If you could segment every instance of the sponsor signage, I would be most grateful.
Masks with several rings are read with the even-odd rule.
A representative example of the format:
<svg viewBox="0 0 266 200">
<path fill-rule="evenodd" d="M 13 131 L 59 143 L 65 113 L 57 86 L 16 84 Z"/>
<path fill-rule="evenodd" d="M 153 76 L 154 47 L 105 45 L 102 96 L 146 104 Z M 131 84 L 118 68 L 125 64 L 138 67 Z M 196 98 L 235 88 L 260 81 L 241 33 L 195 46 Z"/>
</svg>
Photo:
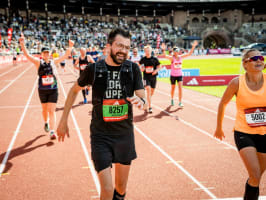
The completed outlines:
<svg viewBox="0 0 266 200">
<path fill-rule="evenodd" d="M 208 54 L 231 54 L 231 49 L 209 49 Z"/>
<path fill-rule="evenodd" d="M 215 86 L 224 85 L 228 85 L 228 84 L 231 80 L 240 75 L 217 75 L 215 76 L 189 76 L 183 77 L 183 85 L 186 86 Z"/>
<path fill-rule="evenodd" d="M 199 76 L 200 74 L 200 70 L 198 69 L 182 69 L 182 72 L 183 76 Z M 171 70 L 166 68 L 165 66 L 161 66 L 164 67 L 158 72 L 158 76 L 156 77 L 161 78 L 165 78 L 170 77 Z"/>
</svg>

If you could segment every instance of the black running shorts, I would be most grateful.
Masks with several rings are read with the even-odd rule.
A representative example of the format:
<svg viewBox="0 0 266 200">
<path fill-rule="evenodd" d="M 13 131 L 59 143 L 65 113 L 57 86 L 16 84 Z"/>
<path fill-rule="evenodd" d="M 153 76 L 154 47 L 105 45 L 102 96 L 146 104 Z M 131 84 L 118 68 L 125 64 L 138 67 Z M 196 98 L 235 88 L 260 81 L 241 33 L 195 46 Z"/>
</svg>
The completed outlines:
<svg viewBox="0 0 266 200">
<path fill-rule="evenodd" d="M 41 103 L 57 103 L 58 97 L 58 91 L 57 89 L 45 90 L 39 90 L 41 89 L 38 90 L 39 96 Z"/>
<path fill-rule="evenodd" d="M 176 81 L 177 82 L 183 81 L 183 80 L 182 76 L 176 76 L 178 77 L 172 76 L 170 77 L 171 85 L 175 85 Z"/>
<path fill-rule="evenodd" d="M 150 78 L 144 77 L 143 83 L 144 81 L 144 87 L 149 86 L 154 89 L 156 87 L 156 83 L 157 81 L 156 77 L 152 77 Z"/>
<path fill-rule="evenodd" d="M 116 135 L 112 134 L 109 135 L 105 133 L 104 134 L 99 132 L 97 133 L 91 133 L 91 153 L 92 159 L 94 163 L 95 170 L 99 173 L 100 171 L 112 166 L 112 163 L 118 163 L 126 165 L 130 165 L 132 160 L 133 160 L 137 157 L 135 149 L 134 135 L 133 133 L 117 134 Z"/>
<path fill-rule="evenodd" d="M 253 134 L 249 134 L 241 132 L 235 130 L 234 133 L 235 142 L 237 147 L 239 151 L 243 148 L 248 147 L 255 147 L 257 150 L 257 152 L 264 153 L 266 153 L 266 135 Z"/>
</svg>

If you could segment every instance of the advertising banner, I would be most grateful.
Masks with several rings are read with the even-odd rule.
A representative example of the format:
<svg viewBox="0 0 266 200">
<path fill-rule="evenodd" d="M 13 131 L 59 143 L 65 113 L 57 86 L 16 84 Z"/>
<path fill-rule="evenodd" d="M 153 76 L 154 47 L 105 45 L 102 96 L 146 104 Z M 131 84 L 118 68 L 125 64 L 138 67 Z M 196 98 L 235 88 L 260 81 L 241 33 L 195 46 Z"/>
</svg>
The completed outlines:
<svg viewBox="0 0 266 200">
<path fill-rule="evenodd" d="M 183 79 L 183 85 L 186 86 L 213 86 L 224 85 L 228 85 L 228 84 L 231 80 L 240 75 L 217 75 L 215 76 L 185 76 Z"/>
</svg>

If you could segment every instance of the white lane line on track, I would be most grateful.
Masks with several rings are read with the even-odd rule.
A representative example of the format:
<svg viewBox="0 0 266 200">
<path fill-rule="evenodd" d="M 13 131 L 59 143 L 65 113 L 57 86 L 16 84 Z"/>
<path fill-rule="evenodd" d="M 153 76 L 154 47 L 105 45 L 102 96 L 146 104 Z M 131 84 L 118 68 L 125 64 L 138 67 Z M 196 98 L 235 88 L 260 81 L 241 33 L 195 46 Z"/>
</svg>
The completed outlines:
<svg viewBox="0 0 266 200">
<path fill-rule="evenodd" d="M 217 112 L 213 110 L 200 105 L 198 105 L 192 102 L 187 100 L 183 100 L 183 102 L 187 103 L 194 106 L 195 107 L 202 109 L 209 112 L 213 113 L 217 115 Z M 170 97 L 171 96 L 167 93 L 160 90 L 155 90 L 158 92 L 162 94 Z M 234 121 L 236 119 L 227 115 L 224 115 L 224 117 Z"/>
<path fill-rule="evenodd" d="M 19 75 L 13 80 L 2 89 L 0 90 L 0 94 L 3 92 L 10 86 L 18 79 L 27 71 L 31 68 L 31 66 L 26 69 L 21 73 L 19 74 L 21 75 Z"/>
<path fill-rule="evenodd" d="M 234 198 L 224 198 L 214 199 L 217 200 L 243 200 L 243 197 L 238 197 Z M 259 200 L 266 200 L 266 196 L 261 196 L 260 195 Z"/>
<path fill-rule="evenodd" d="M 215 140 L 220 143 L 225 145 L 229 148 L 237 151 L 236 147 L 235 147 L 232 145 L 226 142 L 222 141 L 221 141 L 218 139 L 214 137 L 213 136 L 212 134 L 208 133 L 209 132 L 203 130 L 192 124 L 191 123 L 184 120 L 180 119 L 180 117 L 178 117 L 179 121 L 192 128 L 195 129 L 201 133 L 205 134 L 206 135 L 212 139 Z M 166 111 L 160 107 L 156 105 L 152 104 L 152 106 L 161 111 L 172 117 L 176 117 L 175 118 L 177 117 L 172 114 Z"/>
<path fill-rule="evenodd" d="M 1 77 L 5 75 L 14 70 L 19 68 L 19 66 L 15 67 L 7 71 L 2 73 L 1 75 L 0 73 L 0 77 Z"/>
<path fill-rule="evenodd" d="M 167 158 L 178 168 L 186 175 L 196 184 L 206 193 L 213 199 L 214 199 L 218 198 L 211 192 L 195 178 L 184 168 L 179 164 L 168 154 L 158 145 L 152 140 L 141 130 L 135 125 L 134 124 L 134 128 L 150 143 L 161 153 Z"/>
<path fill-rule="evenodd" d="M 0 109 L 14 109 L 19 108 L 23 108 L 26 106 L 0 106 Z M 32 108 L 42 108 L 42 106 L 40 105 L 30 105 L 27 107 Z M 57 103 L 57 106 L 62 106 L 62 107 L 65 105 L 58 105 Z"/>
<path fill-rule="evenodd" d="M 94 182 L 95 183 L 98 194 L 100 194 L 100 186 L 97 175 L 95 171 L 90 157 L 86 146 L 82 135 L 73 112 L 71 108 L 71 110 L 70 113 L 74 123 L 75 128 L 77 132 L 81 145 L 87 161 L 89 166 L 89 168 L 91 172 Z M 57 76 L 65 98 L 66 100 L 67 96 L 64 87 L 58 73 L 58 76 Z"/>
<path fill-rule="evenodd" d="M 37 80 L 35 80 L 33 88 L 29 97 L 26 104 L 23 112 L 20 119 L 18 124 L 11 141 L 9 145 L 3 160 L 0 166 L 0 178 L 3 172 L 7 161 L 14 144 L 15 141 L 18 134 L 23 121 L 30 102 L 34 93 L 38 78 L 35 79 Z"/>
</svg>

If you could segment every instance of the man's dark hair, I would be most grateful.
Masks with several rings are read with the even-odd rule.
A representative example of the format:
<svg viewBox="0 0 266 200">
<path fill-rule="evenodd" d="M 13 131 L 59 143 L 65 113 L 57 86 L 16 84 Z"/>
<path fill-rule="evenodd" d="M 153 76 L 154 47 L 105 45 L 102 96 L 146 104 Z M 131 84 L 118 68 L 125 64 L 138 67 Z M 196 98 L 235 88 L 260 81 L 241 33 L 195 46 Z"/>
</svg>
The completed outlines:
<svg viewBox="0 0 266 200">
<path fill-rule="evenodd" d="M 128 31 L 124 29 L 118 28 L 113 29 L 111 32 L 110 32 L 108 36 L 108 40 L 107 43 L 112 44 L 114 41 L 116 36 L 119 35 L 123 36 L 123 37 L 131 39 L 131 33 Z"/>
</svg>

